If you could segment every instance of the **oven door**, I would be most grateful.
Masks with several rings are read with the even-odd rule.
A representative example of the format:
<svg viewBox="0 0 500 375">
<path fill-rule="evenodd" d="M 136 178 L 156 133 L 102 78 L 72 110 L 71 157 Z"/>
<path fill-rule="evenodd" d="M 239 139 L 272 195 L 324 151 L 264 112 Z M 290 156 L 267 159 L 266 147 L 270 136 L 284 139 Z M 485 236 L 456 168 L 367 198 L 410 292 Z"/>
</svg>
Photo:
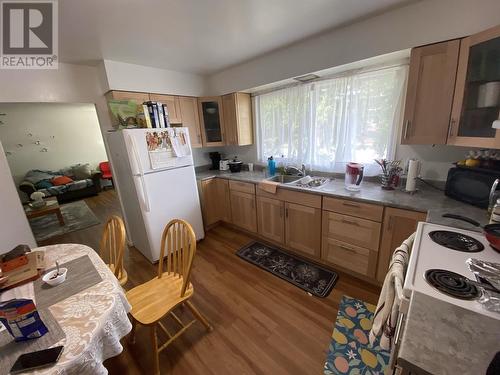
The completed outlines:
<svg viewBox="0 0 500 375">
<path fill-rule="evenodd" d="M 455 199 L 461 201 L 483 208 L 487 208 L 489 204 L 489 197 L 491 188 L 495 179 L 500 178 L 500 173 L 497 171 L 493 171 L 481 169 L 466 168 L 456 167 L 449 170 L 445 188 L 445 195 Z"/>
</svg>

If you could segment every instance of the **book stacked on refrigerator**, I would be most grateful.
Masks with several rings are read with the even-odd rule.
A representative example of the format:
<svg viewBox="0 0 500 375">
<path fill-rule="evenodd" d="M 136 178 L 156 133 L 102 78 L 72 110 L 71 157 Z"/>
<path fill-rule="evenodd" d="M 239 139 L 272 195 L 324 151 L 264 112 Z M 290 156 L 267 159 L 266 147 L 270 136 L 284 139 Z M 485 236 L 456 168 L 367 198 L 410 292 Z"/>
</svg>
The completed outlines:
<svg viewBox="0 0 500 375">
<path fill-rule="evenodd" d="M 166 128 L 170 127 L 169 116 L 167 107 L 163 104 L 158 102 L 148 101 L 143 103 L 143 109 L 147 127 L 150 128 Z"/>
</svg>

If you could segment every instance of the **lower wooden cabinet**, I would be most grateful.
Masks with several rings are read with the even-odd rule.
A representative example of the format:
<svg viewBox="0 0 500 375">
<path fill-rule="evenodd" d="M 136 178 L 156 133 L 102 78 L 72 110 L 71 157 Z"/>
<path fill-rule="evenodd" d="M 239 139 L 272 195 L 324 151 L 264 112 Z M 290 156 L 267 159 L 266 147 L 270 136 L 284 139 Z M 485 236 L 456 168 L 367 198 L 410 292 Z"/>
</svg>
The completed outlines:
<svg viewBox="0 0 500 375">
<path fill-rule="evenodd" d="M 377 265 L 377 253 L 376 251 L 345 243 L 325 236 L 323 240 L 321 255 L 322 260 L 332 264 L 337 265 L 351 271 L 370 277 L 375 277 Z"/>
<path fill-rule="evenodd" d="M 323 211 L 323 235 L 343 242 L 373 250 L 378 251 L 380 235 L 381 223 L 373 221 L 327 211 Z"/>
<path fill-rule="evenodd" d="M 257 199 L 257 209 L 258 233 L 262 236 L 272 241 L 279 243 L 284 243 L 285 237 L 284 205 L 284 202 L 276 199 L 267 198 L 258 196 Z"/>
<path fill-rule="evenodd" d="M 348 272 L 351 271 L 367 280 L 383 283 L 393 251 L 415 230 L 419 221 L 425 221 L 426 213 L 386 207 L 368 207 L 367 204 L 355 202 L 356 206 L 345 204 L 339 199 L 328 198 L 329 208 L 334 208 L 343 213 L 321 210 L 321 197 L 317 195 L 283 189 L 274 195 L 264 193 L 258 189 L 251 183 L 212 178 L 201 182 L 203 210 L 205 226 L 209 226 L 221 221 L 229 222 L 236 226 L 249 232 L 256 233 L 261 238 L 308 257 Z M 370 218 L 382 218 L 381 208 L 383 212 L 383 223 L 345 214 L 344 210 L 357 210 L 374 214 Z M 292 202 L 305 202 L 306 205 Z"/>
<path fill-rule="evenodd" d="M 205 227 L 212 225 L 220 221 L 225 221 L 229 222 L 231 219 L 230 198 L 229 193 L 229 183 L 227 180 L 212 178 L 212 179 L 201 181 L 203 213 Z"/>
<path fill-rule="evenodd" d="M 257 232 L 256 198 L 254 194 L 247 193 L 236 191 L 230 190 L 231 214 L 232 218 L 231 222 L 235 225 L 241 228 L 251 232 Z"/>
<path fill-rule="evenodd" d="M 426 213 L 392 208 L 388 207 L 385 209 L 382 232 L 382 237 L 379 251 L 376 278 L 378 282 L 383 282 L 388 269 L 390 260 L 395 249 L 416 230 L 418 222 L 426 220 Z"/>
<path fill-rule="evenodd" d="M 285 231 L 286 245 L 295 250 L 311 257 L 320 258 L 321 236 L 321 209 L 285 202 Z"/>
</svg>

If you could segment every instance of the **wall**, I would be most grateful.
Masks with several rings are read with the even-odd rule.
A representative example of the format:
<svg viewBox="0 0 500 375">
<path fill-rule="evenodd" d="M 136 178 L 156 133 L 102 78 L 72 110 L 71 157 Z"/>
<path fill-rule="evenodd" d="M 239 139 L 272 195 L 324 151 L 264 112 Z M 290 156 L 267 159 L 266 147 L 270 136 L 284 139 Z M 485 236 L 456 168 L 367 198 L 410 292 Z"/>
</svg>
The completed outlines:
<svg viewBox="0 0 500 375">
<path fill-rule="evenodd" d="M 96 66 L 91 66 L 60 63 L 58 70 L 0 70 L 0 80 L 1 84 L 0 97 L 0 103 L 33 102 L 85 103 L 96 103 L 99 121 L 103 132 L 112 128 L 108 112 L 106 98 L 102 95 L 108 90 L 103 71 L 104 67 L 102 63 Z"/>
<path fill-rule="evenodd" d="M 95 103 L 102 131 L 111 128 L 106 102 L 103 94 L 107 89 L 102 71 L 104 67 L 102 63 L 96 66 L 89 66 L 70 64 L 59 64 L 59 70 L 0 70 L 0 80 L 1 84 L 0 97 L 0 103 L 31 102 L 87 103 Z M 31 246 L 36 246 L 15 187 L 3 149 L 0 145 L 0 177 L 2 182 L 0 190 L 0 205 L 2 209 L 0 215 L 0 252 L 19 243 L 26 243 Z"/>
<path fill-rule="evenodd" d="M 199 148 L 193 149 L 193 155 L 195 166 L 208 165 L 212 163 L 209 157 L 209 152 L 219 152 L 226 158 L 234 158 L 236 155 L 238 159 L 246 163 L 250 162 L 255 163 L 257 162 L 257 151 L 255 143 L 254 145 L 244 146 L 235 146 L 215 147 L 211 147 Z"/>
<path fill-rule="evenodd" d="M 28 170 L 33 169 L 49 170 L 54 171 L 79 163 L 90 163 L 92 167 L 96 168 L 99 162 L 107 160 L 104 144 L 94 104 L 46 103 L 5 103 L 0 105 L 0 112 L 7 114 L 1 119 L 5 124 L 0 126 L 0 139 L 5 150 L 12 153 L 8 157 L 10 169 L 17 185 L 23 178 Z M 42 148 L 47 148 L 49 152 L 41 152 Z M 40 145 L 36 145 L 35 141 L 40 141 Z M 22 147 L 17 146 L 22 143 Z"/>
<path fill-rule="evenodd" d="M 4 150 L 0 142 L 0 182 L 2 180 L 0 192 L 0 205 L 1 209 L 0 222 L 0 254 L 6 253 L 19 244 L 26 244 L 32 248 L 36 247 L 35 240 L 17 195 L 16 188 L 12 179 L 10 170 L 4 155 Z"/>
<path fill-rule="evenodd" d="M 109 88 L 115 90 L 136 91 L 141 92 L 170 94 L 190 96 L 201 96 L 206 95 L 206 80 L 203 76 L 144 66 L 108 60 L 104 60 L 104 64 Z"/>
<path fill-rule="evenodd" d="M 297 76 L 326 69 L 425 44 L 469 35 L 499 24 L 500 0 L 423 0 L 359 22 L 312 37 L 210 76 L 207 83 L 209 92 L 216 94 L 245 90 Z M 463 158 L 468 149 L 451 146 L 406 146 L 398 145 L 395 156 L 399 159 L 414 157 L 423 160 L 422 174 L 424 178 L 444 180 L 452 162 Z"/>
<path fill-rule="evenodd" d="M 464 159 L 467 153 L 471 148 L 453 146 L 439 145 L 398 145 L 396 151 L 396 159 L 405 161 L 411 158 L 422 160 L 421 173 L 422 178 L 432 180 L 446 180 L 448 170 L 453 166 L 452 163 Z"/>
<path fill-rule="evenodd" d="M 397 51 L 433 42 L 465 36 L 499 24 L 500 0 L 423 0 L 359 22 L 312 37 L 212 75 L 208 79 L 208 90 L 213 94 L 221 94 L 249 89 L 269 83 Z"/>
</svg>

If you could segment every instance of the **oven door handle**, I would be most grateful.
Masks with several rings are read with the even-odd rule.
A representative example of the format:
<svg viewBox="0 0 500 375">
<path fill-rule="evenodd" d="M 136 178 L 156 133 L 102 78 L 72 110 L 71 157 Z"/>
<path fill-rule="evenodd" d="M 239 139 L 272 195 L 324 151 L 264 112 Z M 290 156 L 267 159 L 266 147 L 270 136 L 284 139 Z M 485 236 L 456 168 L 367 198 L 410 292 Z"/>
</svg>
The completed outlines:
<svg viewBox="0 0 500 375">
<path fill-rule="evenodd" d="M 398 316 L 398 318 L 396 326 L 396 330 L 393 343 L 389 361 L 388 366 L 393 372 L 393 373 L 396 371 L 398 354 L 399 350 L 401 335 L 405 319 L 405 314 L 401 312 L 400 312 Z"/>
<path fill-rule="evenodd" d="M 396 327 L 396 331 L 395 335 L 394 346 L 396 347 L 399 345 L 400 341 L 401 333 L 402 329 L 403 321 L 405 318 L 405 314 L 401 313 L 400 312 L 398 319 L 398 321 Z"/>
</svg>

